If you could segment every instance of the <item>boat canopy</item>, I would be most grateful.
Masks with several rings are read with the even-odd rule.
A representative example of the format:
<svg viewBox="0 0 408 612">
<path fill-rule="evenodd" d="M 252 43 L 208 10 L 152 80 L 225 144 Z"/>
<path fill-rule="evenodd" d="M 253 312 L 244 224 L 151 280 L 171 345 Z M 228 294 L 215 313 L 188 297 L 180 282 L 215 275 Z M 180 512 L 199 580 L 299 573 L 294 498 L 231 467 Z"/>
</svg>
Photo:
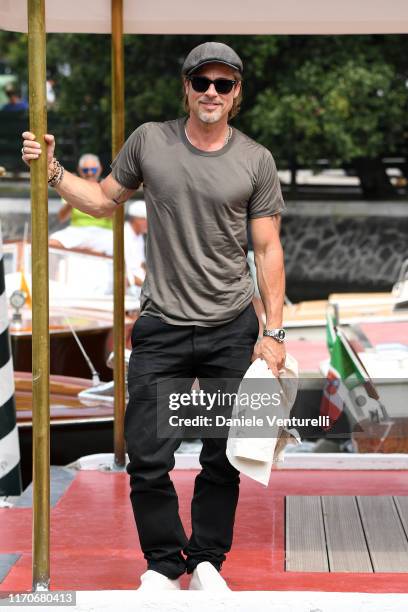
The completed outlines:
<svg viewBox="0 0 408 612">
<path fill-rule="evenodd" d="M 395 34 L 408 32 L 408 0 L 341 0 L 332 1 L 322 0 L 255 0 L 251 2 L 240 2 L 236 0 L 209 0 L 199 3 L 188 0 L 124 0 L 124 33 L 135 34 L 342 34 Z M 46 32 L 111 33 L 111 4 L 110 0 L 61 0 L 46 0 Z M 27 0 L 0 0 L 0 27 L 6 30 L 27 32 Z"/>
</svg>

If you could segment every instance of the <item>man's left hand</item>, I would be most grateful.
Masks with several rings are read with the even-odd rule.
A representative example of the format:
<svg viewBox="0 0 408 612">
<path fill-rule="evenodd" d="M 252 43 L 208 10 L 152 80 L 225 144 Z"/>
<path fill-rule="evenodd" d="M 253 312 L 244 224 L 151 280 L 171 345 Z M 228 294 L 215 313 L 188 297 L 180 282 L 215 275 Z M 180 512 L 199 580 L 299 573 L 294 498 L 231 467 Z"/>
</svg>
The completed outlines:
<svg viewBox="0 0 408 612">
<path fill-rule="evenodd" d="M 271 337 L 265 336 L 260 339 L 254 346 L 253 359 L 260 358 L 264 359 L 275 377 L 279 377 L 279 372 L 284 366 L 286 354 L 286 348 L 284 343 L 279 342 Z"/>
</svg>

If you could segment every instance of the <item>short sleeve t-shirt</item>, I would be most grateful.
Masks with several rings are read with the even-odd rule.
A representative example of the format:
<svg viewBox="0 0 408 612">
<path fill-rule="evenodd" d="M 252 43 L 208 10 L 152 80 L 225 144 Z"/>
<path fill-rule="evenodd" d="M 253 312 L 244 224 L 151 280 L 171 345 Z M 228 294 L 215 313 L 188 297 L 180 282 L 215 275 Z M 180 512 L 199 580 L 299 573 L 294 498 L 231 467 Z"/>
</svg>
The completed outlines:
<svg viewBox="0 0 408 612">
<path fill-rule="evenodd" d="M 189 142 L 184 131 L 186 116 L 175 120 L 159 123 L 153 122 L 142 124 L 129 137 L 111 165 L 113 178 L 127 189 L 135 189 L 143 182 L 144 196 L 147 208 L 148 232 L 146 242 L 146 275 L 141 294 L 141 314 L 150 314 L 161 317 L 167 323 L 178 325 L 216 326 L 234 320 L 252 300 L 254 287 L 246 259 L 248 219 L 275 215 L 285 209 L 276 166 L 271 152 L 235 128 L 228 143 L 218 151 L 202 151 Z"/>
</svg>

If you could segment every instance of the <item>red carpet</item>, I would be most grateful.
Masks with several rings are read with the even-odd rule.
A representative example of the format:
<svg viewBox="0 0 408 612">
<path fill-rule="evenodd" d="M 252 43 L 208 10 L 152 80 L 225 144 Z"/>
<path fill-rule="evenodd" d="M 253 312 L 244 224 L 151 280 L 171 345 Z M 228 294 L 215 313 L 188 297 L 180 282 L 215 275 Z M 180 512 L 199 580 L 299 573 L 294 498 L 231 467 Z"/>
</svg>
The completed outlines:
<svg viewBox="0 0 408 612">
<path fill-rule="evenodd" d="M 241 476 L 241 490 L 236 522 L 233 548 L 223 566 L 222 573 L 233 590 L 299 590 L 389 592 L 407 592 L 407 574 L 294 573 L 284 571 L 284 495 L 358 494 L 363 495 L 408 495 L 407 471 L 337 471 L 275 470 L 267 489 L 245 477 Z M 51 512 L 51 589 L 93 590 L 138 588 L 138 577 L 145 569 L 145 562 L 140 551 L 129 496 L 128 474 L 124 473 L 109 473 L 94 471 L 79 471 L 71 485 Z M 0 512 L 0 553 L 22 553 L 20 557 L 1 584 L 1 590 L 30 590 L 32 577 L 31 560 L 31 509 L 19 508 L 2 508 Z M 189 513 L 195 470 L 173 470 L 172 476 L 179 495 L 181 516 L 188 535 L 190 528 Z M 189 580 L 183 576 L 184 585 Z"/>
</svg>

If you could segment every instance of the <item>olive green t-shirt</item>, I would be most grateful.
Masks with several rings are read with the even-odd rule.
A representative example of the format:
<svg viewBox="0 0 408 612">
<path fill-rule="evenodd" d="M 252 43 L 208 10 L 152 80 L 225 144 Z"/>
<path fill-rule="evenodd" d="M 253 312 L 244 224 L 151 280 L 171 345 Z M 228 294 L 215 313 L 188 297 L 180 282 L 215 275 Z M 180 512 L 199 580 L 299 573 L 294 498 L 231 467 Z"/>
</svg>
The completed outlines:
<svg viewBox="0 0 408 612">
<path fill-rule="evenodd" d="M 178 119 L 164 122 L 151 122 L 140 125 L 129 137 L 111 165 L 113 178 L 126 188 L 135 190 L 142 182 L 147 210 L 148 230 L 146 244 L 146 276 L 141 293 L 141 314 L 150 314 L 161 317 L 167 323 L 178 325 L 216 326 L 234 320 L 252 300 L 254 287 L 246 259 L 248 218 L 266 217 L 281 212 L 285 207 L 275 163 L 270 151 L 235 128 L 229 141 L 223 148 L 212 152 L 202 151 L 191 144 L 185 135 L 184 126 L 187 116 Z"/>
</svg>

